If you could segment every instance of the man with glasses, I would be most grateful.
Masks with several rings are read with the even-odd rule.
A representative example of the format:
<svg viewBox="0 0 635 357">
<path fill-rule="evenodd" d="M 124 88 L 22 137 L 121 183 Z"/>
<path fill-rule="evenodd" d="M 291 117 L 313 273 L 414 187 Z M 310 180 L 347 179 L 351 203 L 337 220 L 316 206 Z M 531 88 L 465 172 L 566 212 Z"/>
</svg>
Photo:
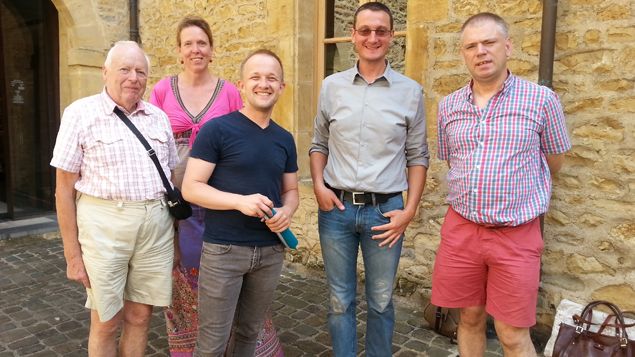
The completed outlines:
<svg viewBox="0 0 635 357">
<path fill-rule="evenodd" d="M 356 356 L 356 291 L 358 250 L 361 245 L 364 264 L 367 306 L 366 356 L 391 356 L 394 319 L 392 292 L 402 246 L 404 232 L 415 215 L 424 187 L 429 156 L 426 140 L 426 130 L 421 86 L 414 81 L 392 70 L 385 59 L 394 35 L 392 14 L 389 8 L 379 2 L 369 2 L 360 6 L 355 13 L 352 32 L 352 41 L 359 60 L 353 68 L 327 77 L 323 82 L 314 127 L 314 135 L 310 152 L 311 170 L 315 194 L 319 207 L 319 229 L 321 246 L 330 292 L 330 305 L 328 323 L 335 356 Z M 407 189 L 407 200 L 405 207 L 402 193 Z"/>
</svg>

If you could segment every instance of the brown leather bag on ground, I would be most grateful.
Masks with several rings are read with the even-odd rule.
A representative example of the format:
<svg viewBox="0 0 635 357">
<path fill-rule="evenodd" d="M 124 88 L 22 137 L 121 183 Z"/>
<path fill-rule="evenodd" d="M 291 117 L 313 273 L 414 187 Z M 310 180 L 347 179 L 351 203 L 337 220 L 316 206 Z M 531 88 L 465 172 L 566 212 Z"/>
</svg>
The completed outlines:
<svg viewBox="0 0 635 357">
<path fill-rule="evenodd" d="M 459 308 L 447 308 L 439 307 L 430 303 L 428 303 L 424 310 L 424 318 L 428 323 L 431 329 L 444 336 L 449 337 L 451 343 L 456 343 L 458 326 L 460 314 Z"/>
<path fill-rule="evenodd" d="M 626 324 L 623 313 L 616 305 L 606 301 L 593 301 L 586 306 L 580 315 L 573 315 L 575 327 L 561 322 L 552 357 L 635 357 L 635 341 L 629 340 L 626 329 L 634 324 Z M 590 331 L 591 325 L 600 325 L 600 323 L 593 322 L 593 309 L 599 306 L 605 306 L 609 308 L 611 312 L 609 316 L 602 322 L 600 329 L 596 332 Z M 608 327 L 614 328 L 614 334 L 606 335 L 601 333 Z"/>
</svg>

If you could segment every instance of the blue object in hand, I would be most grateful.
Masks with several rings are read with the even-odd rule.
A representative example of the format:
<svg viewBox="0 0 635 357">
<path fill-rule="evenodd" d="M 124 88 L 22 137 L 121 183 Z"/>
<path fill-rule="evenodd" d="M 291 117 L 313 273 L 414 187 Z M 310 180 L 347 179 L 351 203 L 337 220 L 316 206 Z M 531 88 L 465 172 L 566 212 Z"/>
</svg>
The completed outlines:
<svg viewBox="0 0 635 357">
<path fill-rule="evenodd" d="M 283 231 L 284 232 L 276 233 L 283 244 L 288 248 L 292 249 L 296 249 L 298 242 L 297 238 L 289 228 L 288 228 Z M 276 215 L 276 212 L 272 207 L 271 209 L 272 215 Z M 268 216 L 269 219 L 273 216 Z"/>
</svg>

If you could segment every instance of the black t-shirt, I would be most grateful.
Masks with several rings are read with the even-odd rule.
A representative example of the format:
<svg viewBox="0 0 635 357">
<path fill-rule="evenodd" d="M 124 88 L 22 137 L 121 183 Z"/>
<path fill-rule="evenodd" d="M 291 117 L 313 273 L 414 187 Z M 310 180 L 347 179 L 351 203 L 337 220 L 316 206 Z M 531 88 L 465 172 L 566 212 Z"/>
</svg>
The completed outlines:
<svg viewBox="0 0 635 357">
<path fill-rule="evenodd" d="M 259 193 L 269 198 L 277 208 L 282 205 L 281 200 L 282 177 L 284 173 L 292 173 L 298 171 L 296 147 L 292 135 L 273 121 L 264 130 L 240 112 L 236 111 L 210 121 L 203 125 L 192 148 L 191 156 L 215 164 L 215 168 L 208 182 L 210 186 L 222 191 L 245 195 Z M 236 210 L 218 210 L 206 209 L 204 241 L 219 244 L 231 244 L 245 246 L 270 246 L 280 243 L 277 237 L 259 218 L 247 216 Z"/>
</svg>

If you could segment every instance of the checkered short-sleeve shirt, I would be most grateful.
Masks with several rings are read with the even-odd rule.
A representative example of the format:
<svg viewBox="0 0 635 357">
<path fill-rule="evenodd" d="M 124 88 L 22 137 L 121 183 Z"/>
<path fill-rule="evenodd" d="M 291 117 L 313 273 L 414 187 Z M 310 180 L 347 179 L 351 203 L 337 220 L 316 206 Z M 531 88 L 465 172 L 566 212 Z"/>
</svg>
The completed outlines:
<svg viewBox="0 0 635 357">
<path fill-rule="evenodd" d="M 551 178 L 545 155 L 563 153 L 571 148 L 562 107 L 555 93 L 549 89 L 521 79 L 510 74 L 505 82 L 502 90 L 491 98 L 486 108 L 482 109 L 473 104 L 471 84 L 444 98 L 439 104 L 438 119 L 438 155 L 440 159 L 449 161 L 448 184 L 449 193 L 447 200 L 456 212 L 475 223 L 502 226 L 516 226 L 531 220 L 547 210 L 551 193 Z"/>
<path fill-rule="evenodd" d="M 99 94 L 77 100 L 65 109 L 62 119 L 50 165 L 62 170 L 81 174 L 75 188 L 80 192 L 104 199 L 119 200 L 144 200 L 161 198 L 164 194 L 165 190 L 155 167 L 141 143 L 114 112 L 115 104 L 105 91 Z M 135 111 L 128 113 L 120 107 L 124 111 L 154 149 L 165 174 L 169 179 L 170 171 L 179 162 L 168 118 L 160 109 L 146 102 L 140 101 Z"/>
</svg>

